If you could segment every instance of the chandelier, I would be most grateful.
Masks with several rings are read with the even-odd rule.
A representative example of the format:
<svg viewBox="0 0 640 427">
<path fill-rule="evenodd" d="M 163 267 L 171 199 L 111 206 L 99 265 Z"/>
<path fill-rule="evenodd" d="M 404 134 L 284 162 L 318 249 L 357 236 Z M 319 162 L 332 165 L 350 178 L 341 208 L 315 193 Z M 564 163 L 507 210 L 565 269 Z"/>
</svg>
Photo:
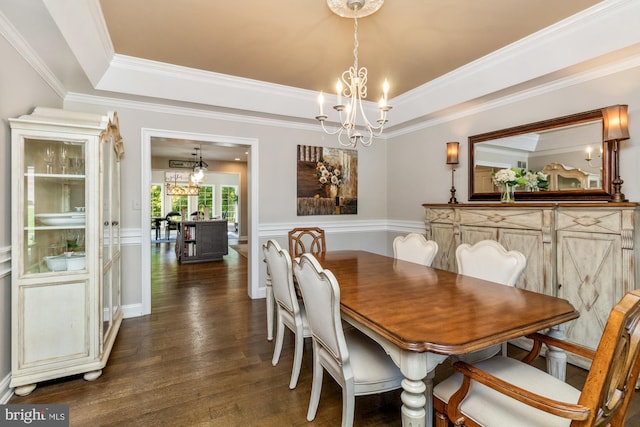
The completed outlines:
<svg viewBox="0 0 640 427">
<path fill-rule="evenodd" d="M 323 110 L 324 97 L 322 91 L 319 96 L 320 114 L 315 118 L 320 122 L 325 133 L 332 135 L 338 135 L 338 140 L 341 145 L 349 147 L 354 147 L 359 143 L 366 147 L 371 145 L 374 137 L 378 137 L 382 134 L 387 118 L 387 113 L 392 107 L 387 103 L 388 97 L 388 83 L 385 79 L 383 86 L 383 93 L 378 105 L 380 112 L 379 118 L 373 123 L 367 118 L 363 106 L 363 101 L 367 96 L 367 71 L 366 67 L 359 68 L 358 59 L 358 14 L 363 17 L 374 13 L 381 7 L 384 0 L 327 0 L 327 4 L 332 11 L 342 17 L 354 17 L 354 65 L 342 73 L 336 84 L 337 104 L 332 107 L 339 113 L 340 127 L 334 130 L 330 130 L 325 127 L 325 121 L 328 117 Z M 361 124 L 357 124 L 359 114 L 362 118 Z M 347 99 L 343 104 L 343 95 Z M 363 133 L 358 129 L 363 129 Z"/>
<path fill-rule="evenodd" d="M 178 184 L 178 182 L 185 182 L 186 177 L 181 174 L 177 173 L 170 177 L 165 176 L 165 186 L 167 195 L 176 196 L 192 196 L 199 195 L 199 186 L 195 183 L 191 182 L 187 185 Z"/>
</svg>

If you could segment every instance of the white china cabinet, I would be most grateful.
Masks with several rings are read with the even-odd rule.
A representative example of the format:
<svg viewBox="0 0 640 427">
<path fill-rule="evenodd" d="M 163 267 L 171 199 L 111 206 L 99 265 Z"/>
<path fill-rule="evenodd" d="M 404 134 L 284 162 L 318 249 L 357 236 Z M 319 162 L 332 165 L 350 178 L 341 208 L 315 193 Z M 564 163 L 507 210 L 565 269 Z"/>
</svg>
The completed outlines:
<svg viewBox="0 0 640 427">
<path fill-rule="evenodd" d="M 31 114 L 10 120 L 12 136 L 12 373 L 10 385 L 18 396 L 29 394 L 38 382 L 83 373 L 86 380 L 94 380 L 100 376 L 108 358 L 122 319 L 121 295 L 120 208 L 120 159 L 124 151 L 116 114 L 98 115 L 38 107 Z"/>
</svg>

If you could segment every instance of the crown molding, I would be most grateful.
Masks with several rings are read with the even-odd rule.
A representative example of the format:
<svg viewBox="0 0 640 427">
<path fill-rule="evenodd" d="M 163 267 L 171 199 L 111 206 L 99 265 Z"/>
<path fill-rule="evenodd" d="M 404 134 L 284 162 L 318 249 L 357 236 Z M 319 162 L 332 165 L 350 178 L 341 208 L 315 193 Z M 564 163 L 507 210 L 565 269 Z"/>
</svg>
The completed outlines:
<svg viewBox="0 0 640 427">
<path fill-rule="evenodd" d="M 606 0 L 592 7 L 489 54 L 393 99 L 394 113 L 393 119 L 403 123 L 501 91 L 517 86 L 605 55 L 640 43 L 640 33 L 636 28 L 640 15 L 640 2 L 629 0 Z"/>
<path fill-rule="evenodd" d="M 99 0 L 41 0 L 44 4 L 93 86 L 97 88 L 105 72 L 109 69 L 111 61 L 115 53 L 101 8 Z"/>
<path fill-rule="evenodd" d="M 566 76 L 570 68 L 629 46 L 640 44 L 640 33 L 635 28 L 640 16 L 640 2 L 632 0 L 605 0 L 597 5 L 464 66 L 411 91 L 389 100 L 394 106 L 386 138 L 409 132 L 529 96 L 594 78 L 603 73 L 617 71 L 616 67 L 599 67 L 596 73 L 585 72 Z M 185 102 L 239 110 L 247 113 L 235 114 L 202 113 L 220 117 L 224 120 L 246 120 L 249 116 L 254 123 L 291 126 L 312 129 L 312 125 L 291 123 L 302 120 L 311 120 L 317 113 L 317 92 L 114 54 L 98 0 L 87 0 L 82 7 L 71 9 L 67 6 L 71 0 L 43 0 L 85 71 L 97 89 L 164 99 L 168 102 Z M 438 119 L 429 119 L 436 113 L 462 106 L 470 101 L 481 102 L 479 106 L 465 107 Z M 538 83 L 533 89 L 522 90 L 519 86 L 556 75 L 556 80 Z M 482 98 L 500 92 L 506 94 L 496 100 L 484 102 Z M 285 119 L 259 118 L 259 114 L 278 115 Z M 374 115 L 376 110 L 375 103 L 367 103 Z M 181 108 L 168 107 L 175 113 Z"/>
<path fill-rule="evenodd" d="M 551 81 L 542 83 L 538 85 L 493 99 L 479 102 L 474 105 L 457 109 L 453 112 L 433 118 L 422 120 L 415 124 L 399 128 L 393 126 L 387 133 L 387 137 L 391 138 L 414 132 L 461 118 L 478 114 L 485 111 L 504 106 L 523 100 L 584 83 L 613 74 L 640 67 L 640 53 L 625 58 L 607 63 L 601 66 Z"/>
<path fill-rule="evenodd" d="M 60 98 L 64 98 L 66 94 L 66 90 L 61 82 L 30 45 L 26 41 L 22 36 L 1 11 L 0 14 L 0 33 L 7 41 L 41 77 L 53 90 Z"/>
</svg>

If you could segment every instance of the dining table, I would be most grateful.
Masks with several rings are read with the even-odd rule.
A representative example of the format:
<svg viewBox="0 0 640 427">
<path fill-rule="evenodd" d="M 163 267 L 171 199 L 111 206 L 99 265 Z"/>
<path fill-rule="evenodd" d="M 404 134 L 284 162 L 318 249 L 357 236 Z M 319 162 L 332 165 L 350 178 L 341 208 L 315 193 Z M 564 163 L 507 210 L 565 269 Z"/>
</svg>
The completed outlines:
<svg viewBox="0 0 640 427">
<path fill-rule="evenodd" d="M 341 314 L 344 320 L 380 344 L 399 367 L 403 375 L 401 399 L 402 403 L 401 414 L 403 426 L 421 427 L 433 425 L 432 391 L 435 368 L 449 357 L 468 353 L 552 327 L 557 336 L 562 334 L 562 328 L 557 326 L 577 318 L 580 313 L 567 301 L 557 297 L 533 292 L 396 259 L 386 256 L 359 250 L 326 251 L 315 256 L 323 267 L 335 275 L 340 287 Z M 549 366 L 555 366 L 563 377 L 566 366 L 566 355 L 559 352 L 548 352 Z"/>
</svg>

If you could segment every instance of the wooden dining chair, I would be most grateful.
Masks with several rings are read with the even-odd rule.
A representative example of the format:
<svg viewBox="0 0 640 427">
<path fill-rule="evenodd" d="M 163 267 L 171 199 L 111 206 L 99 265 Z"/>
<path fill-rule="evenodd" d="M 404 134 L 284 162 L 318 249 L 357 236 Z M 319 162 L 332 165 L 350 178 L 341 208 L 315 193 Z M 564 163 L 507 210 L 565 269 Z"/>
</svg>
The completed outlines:
<svg viewBox="0 0 640 427">
<path fill-rule="evenodd" d="M 538 334 L 533 334 L 534 344 L 532 351 L 521 361 L 500 356 L 472 365 L 464 362 L 455 362 L 454 367 L 457 372 L 437 385 L 433 391 L 437 427 L 447 427 L 450 421 L 459 426 L 562 426 L 581 427 L 602 426 L 623 427 L 626 414 L 640 371 L 640 289 L 627 293 L 611 311 L 596 351 L 573 343 Z M 581 391 L 530 365 L 538 355 L 543 344 L 562 349 L 591 360 L 591 366 Z"/>
<path fill-rule="evenodd" d="M 317 255 L 326 252 L 326 246 L 325 233 L 323 229 L 316 227 L 306 227 L 304 228 L 294 228 L 288 232 L 289 250 L 290 255 L 294 257 L 298 257 L 305 253 L 310 253 Z"/>
<path fill-rule="evenodd" d="M 276 337 L 272 362 L 274 366 L 278 363 L 283 344 L 285 326 L 292 331 L 295 337 L 294 361 L 289 388 L 294 389 L 297 383 L 301 367 L 304 345 L 304 338 L 312 337 L 304 306 L 297 298 L 293 280 L 291 259 L 288 252 L 280 247 L 276 240 L 270 239 L 263 247 L 264 254 L 270 276 L 272 290 L 276 311 Z"/>
<path fill-rule="evenodd" d="M 438 244 L 434 241 L 426 239 L 422 234 L 416 233 L 410 233 L 405 236 L 397 236 L 393 242 L 394 258 L 427 266 L 431 266 L 432 263 L 438 251 Z"/>
<path fill-rule="evenodd" d="M 324 270 L 312 254 L 306 253 L 294 261 L 294 272 L 304 300 L 313 340 L 313 374 L 311 394 L 307 417 L 307 421 L 312 421 L 317 413 L 322 385 L 324 370 L 328 371 L 341 387 L 343 404 L 342 413 L 342 426 L 352 426 L 354 420 L 355 396 L 379 393 L 400 388 L 403 376 L 399 369 L 381 346 L 358 330 L 351 327 L 343 329 L 340 310 L 340 288 L 334 275 L 328 270 Z"/>
<path fill-rule="evenodd" d="M 467 244 L 462 244 L 458 246 L 455 253 L 459 274 L 470 276 L 510 286 L 514 286 L 526 266 L 526 258 L 521 252 L 513 250 L 507 251 L 499 242 L 492 240 L 482 240 L 473 245 Z M 458 356 L 457 359 L 471 363 L 494 356 L 501 351 L 503 356 L 507 355 L 507 342 L 465 355 Z"/>
</svg>

